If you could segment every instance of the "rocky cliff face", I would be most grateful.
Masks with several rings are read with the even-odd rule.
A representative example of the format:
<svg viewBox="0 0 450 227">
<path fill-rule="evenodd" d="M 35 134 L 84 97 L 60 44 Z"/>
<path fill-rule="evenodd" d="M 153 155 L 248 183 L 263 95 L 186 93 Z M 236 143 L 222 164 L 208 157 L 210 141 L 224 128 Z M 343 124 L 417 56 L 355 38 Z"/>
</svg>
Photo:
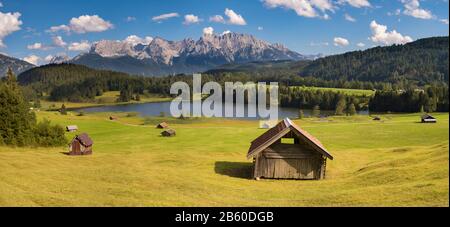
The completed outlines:
<svg viewBox="0 0 450 227">
<path fill-rule="evenodd" d="M 10 67 L 17 76 L 18 74 L 34 67 L 36 67 L 35 66 L 25 61 L 7 56 L 2 54 L 0 54 L 0 77 L 3 77 L 8 69 Z"/>
<path fill-rule="evenodd" d="M 185 39 L 181 41 L 169 41 L 159 37 L 153 39 L 148 43 L 141 43 L 131 42 L 127 40 L 119 41 L 104 40 L 93 44 L 89 53 L 82 54 L 74 58 L 71 62 L 77 64 L 82 64 L 94 68 L 114 70 L 133 74 L 153 76 L 181 73 L 188 73 L 199 72 L 207 70 L 223 64 L 236 63 L 242 63 L 254 61 L 293 60 L 300 60 L 308 58 L 288 49 L 280 44 L 271 44 L 265 41 L 258 39 L 251 35 L 234 33 L 228 33 L 221 35 L 205 35 L 196 41 L 192 39 Z"/>
</svg>

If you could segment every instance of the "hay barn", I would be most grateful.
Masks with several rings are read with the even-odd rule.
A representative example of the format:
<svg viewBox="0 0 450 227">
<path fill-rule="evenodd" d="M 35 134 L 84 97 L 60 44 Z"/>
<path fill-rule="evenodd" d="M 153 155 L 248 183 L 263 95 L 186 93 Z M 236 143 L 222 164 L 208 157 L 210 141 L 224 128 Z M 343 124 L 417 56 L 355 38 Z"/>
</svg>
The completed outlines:
<svg viewBox="0 0 450 227">
<path fill-rule="evenodd" d="M 69 145 L 69 155 L 88 155 L 92 154 L 93 140 L 85 133 L 78 135 L 73 139 Z"/>
<path fill-rule="evenodd" d="M 112 120 L 117 120 L 118 118 L 114 116 L 110 116 L 109 119 Z"/>
<path fill-rule="evenodd" d="M 161 129 L 165 129 L 169 127 L 169 125 L 165 122 L 163 122 L 159 124 L 155 127 Z"/>
<path fill-rule="evenodd" d="M 161 133 L 161 136 L 166 137 L 172 137 L 176 136 L 176 131 L 172 129 L 168 129 L 170 130 L 166 130 Z"/>
<path fill-rule="evenodd" d="M 280 122 L 274 127 L 267 131 L 252 142 L 246 158 L 253 158 L 253 175 L 255 179 L 265 178 L 272 179 L 300 179 L 317 180 L 325 178 L 326 168 L 326 159 L 333 160 L 333 156 L 325 149 L 321 142 L 292 122 L 290 119 L 287 118 Z"/>
<path fill-rule="evenodd" d="M 426 115 L 422 115 L 421 118 L 421 122 L 424 123 L 437 123 L 437 119 L 433 117 L 433 116 L 429 114 L 424 114 Z"/>
<path fill-rule="evenodd" d="M 69 132 L 74 132 L 78 130 L 78 127 L 75 125 L 68 125 L 70 126 L 66 126 L 66 131 Z"/>
</svg>

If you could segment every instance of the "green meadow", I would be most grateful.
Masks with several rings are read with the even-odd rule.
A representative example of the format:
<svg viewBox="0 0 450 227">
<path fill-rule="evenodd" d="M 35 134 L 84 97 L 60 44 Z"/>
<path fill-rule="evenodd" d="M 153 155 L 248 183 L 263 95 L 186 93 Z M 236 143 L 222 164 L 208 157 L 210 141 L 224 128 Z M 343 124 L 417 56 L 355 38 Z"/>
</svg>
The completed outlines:
<svg viewBox="0 0 450 227">
<path fill-rule="evenodd" d="M 36 113 L 40 120 L 45 118 L 62 125 L 78 125 L 80 132 L 87 132 L 94 139 L 94 152 L 93 156 L 73 157 L 64 155 L 67 147 L 47 148 L 17 148 L 0 146 L 0 206 L 449 206 L 449 113 L 435 114 L 438 124 L 420 124 L 419 114 L 397 114 L 381 115 L 382 121 L 373 121 L 369 116 L 335 117 L 324 119 L 309 118 L 294 121 L 300 126 L 319 139 L 336 159 L 327 162 L 327 179 L 320 181 L 265 180 L 257 181 L 250 179 L 252 166 L 251 161 L 246 159 L 246 154 L 251 141 L 264 132 L 255 121 L 216 119 L 187 119 L 139 118 L 132 114 L 114 114 L 120 118 L 116 121 L 110 121 L 108 112 L 79 116 L 71 112 L 65 117 L 55 112 L 41 111 Z M 177 137 L 165 138 L 159 136 L 161 130 L 155 128 L 155 123 L 165 120 L 177 131 Z M 76 133 L 67 133 L 70 140 Z"/>
<path fill-rule="evenodd" d="M 293 86 L 290 88 L 294 88 L 296 87 L 301 89 L 302 90 L 307 90 L 318 91 L 316 90 L 325 91 L 332 91 L 338 93 L 338 92 L 346 95 L 357 96 L 365 96 L 369 97 L 374 95 L 375 93 L 375 91 L 371 90 L 355 89 L 337 88 L 317 87 L 305 87 L 297 86 Z"/>
</svg>

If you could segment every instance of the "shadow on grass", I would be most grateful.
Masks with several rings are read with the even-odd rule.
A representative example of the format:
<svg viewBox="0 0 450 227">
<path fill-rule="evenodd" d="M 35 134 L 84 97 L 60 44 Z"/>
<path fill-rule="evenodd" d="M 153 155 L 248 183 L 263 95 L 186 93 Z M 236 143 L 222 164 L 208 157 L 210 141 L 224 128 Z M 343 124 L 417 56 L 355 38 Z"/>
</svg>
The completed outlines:
<svg viewBox="0 0 450 227">
<path fill-rule="evenodd" d="M 236 178 L 247 179 L 252 179 L 252 175 L 253 167 L 252 163 L 242 162 L 233 162 L 219 161 L 215 163 L 215 173 L 219 174 Z"/>
</svg>

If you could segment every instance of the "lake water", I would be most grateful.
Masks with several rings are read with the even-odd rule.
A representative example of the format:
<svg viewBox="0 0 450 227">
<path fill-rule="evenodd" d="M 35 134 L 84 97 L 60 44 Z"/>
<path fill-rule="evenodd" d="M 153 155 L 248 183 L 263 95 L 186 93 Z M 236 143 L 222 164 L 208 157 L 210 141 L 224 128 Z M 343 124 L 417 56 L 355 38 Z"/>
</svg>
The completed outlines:
<svg viewBox="0 0 450 227">
<path fill-rule="evenodd" d="M 76 111 L 82 111 L 87 113 L 104 112 L 134 112 L 138 113 L 141 117 L 152 116 L 160 116 L 163 112 L 165 116 L 171 116 L 170 112 L 170 108 L 171 102 L 157 102 L 153 103 L 129 104 L 123 105 L 107 106 L 93 107 L 77 109 Z M 278 107 L 278 113 L 279 119 L 290 118 L 297 118 L 299 114 L 299 109 L 293 108 Z M 222 105 L 222 110 L 225 111 L 225 108 L 234 108 L 236 104 L 227 103 Z M 326 116 L 333 115 L 335 111 L 326 111 L 322 110 L 321 113 L 322 116 Z M 305 117 L 311 116 L 312 110 L 304 109 L 303 111 Z M 263 119 L 260 117 L 245 117 L 242 119 Z M 359 114 L 368 115 L 368 111 L 360 111 Z"/>
</svg>

